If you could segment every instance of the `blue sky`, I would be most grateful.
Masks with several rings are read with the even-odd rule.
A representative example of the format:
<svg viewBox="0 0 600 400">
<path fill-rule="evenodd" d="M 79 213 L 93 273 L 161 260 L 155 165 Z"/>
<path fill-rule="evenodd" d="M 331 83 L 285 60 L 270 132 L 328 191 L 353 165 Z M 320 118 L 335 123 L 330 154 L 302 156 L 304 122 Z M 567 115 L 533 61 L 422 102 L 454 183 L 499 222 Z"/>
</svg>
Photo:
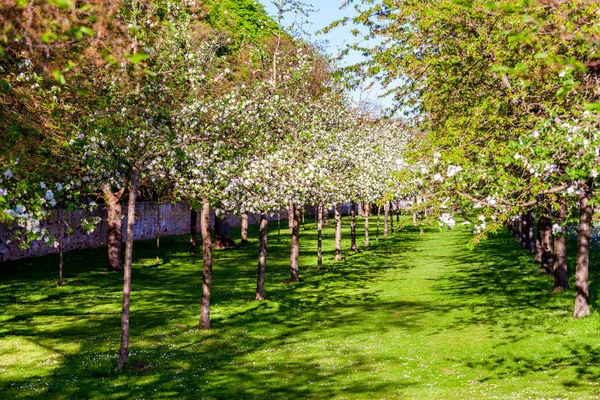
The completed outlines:
<svg viewBox="0 0 600 400">
<path fill-rule="evenodd" d="M 334 21 L 353 15 L 353 11 L 352 7 L 340 10 L 340 7 L 344 0 L 313 0 L 312 3 L 318 11 L 310 16 L 310 25 L 306 28 L 313 36 L 312 40 L 328 42 L 328 49 L 330 54 L 335 55 L 349 43 L 355 43 L 359 38 L 353 36 L 350 32 L 351 29 L 355 29 L 357 27 L 351 24 L 338 27 L 327 34 L 316 35 L 317 32 Z M 377 84 L 369 93 L 363 94 L 363 99 L 365 96 L 372 102 L 376 102 L 385 107 L 391 105 L 391 99 L 378 99 L 378 97 L 383 91 Z M 277 10 L 270 0 L 257 0 L 264 5 L 268 13 L 272 16 L 276 16 Z M 355 52 L 348 55 L 344 63 L 351 64 L 362 61 L 362 54 Z M 296 15 L 291 14 L 286 20 L 286 24 L 290 25 Z M 357 100 L 360 94 L 354 93 L 353 96 Z M 305 1 L 310 4 L 310 0 Z"/>
</svg>

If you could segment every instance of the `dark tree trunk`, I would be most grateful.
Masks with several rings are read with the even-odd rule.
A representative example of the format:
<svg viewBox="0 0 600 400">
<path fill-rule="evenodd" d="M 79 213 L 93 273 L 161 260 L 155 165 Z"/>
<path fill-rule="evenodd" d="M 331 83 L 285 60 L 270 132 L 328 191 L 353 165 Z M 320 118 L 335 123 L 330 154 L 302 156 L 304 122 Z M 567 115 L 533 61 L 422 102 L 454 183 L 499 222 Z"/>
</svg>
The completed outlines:
<svg viewBox="0 0 600 400">
<path fill-rule="evenodd" d="M 278 231 L 278 235 L 280 235 L 281 219 L 281 210 L 280 208 L 278 212 L 277 223 Z"/>
<path fill-rule="evenodd" d="M 329 226 L 329 208 L 324 205 L 323 206 L 323 222 L 324 226 Z"/>
<path fill-rule="evenodd" d="M 236 246 L 235 242 L 231 239 L 230 234 L 229 223 L 227 215 L 223 218 L 217 217 L 215 214 L 215 237 L 213 247 L 217 249 L 221 249 L 237 247 Z"/>
<path fill-rule="evenodd" d="M 368 203 L 364 203 L 364 210 L 363 208 L 364 214 L 364 220 L 365 240 L 365 247 L 369 247 L 369 222 L 370 204 Z"/>
<path fill-rule="evenodd" d="M 389 202 L 386 201 L 384 205 L 384 228 L 383 235 L 384 237 L 388 237 L 388 229 L 389 209 Z"/>
<path fill-rule="evenodd" d="M 545 274 L 553 274 L 554 261 L 553 258 L 553 245 L 552 222 L 550 218 L 546 217 L 540 217 L 538 224 L 538 228 L 540 239 L 541 262 L 540 267 L 540 273 Z M 518 234 L 522 234 L 521 228 Z M 522 227 L 520 223 L 518 227 Z"/>
<path fill-rule="evenodd" d="M 296 206 L 291 204 L 289 204 L 288 207 L 288 229 L 291 234 L 293 230 L 293 229 L 292 225 L 294 217 L 295 209 Z M 297 220 L 298 224 L 299 224 L 299 219 Z"/>
<path fill-rule="evenodd" d="M 204 198 L 202 204 L 200 225 L 202 238 L 203 270 L 202 293 L 200 320 L 199 325 L 200 329 L 211 329 L 210 314 L 210 301 L 211 293 L 212 271 L 212 259 L 211 238 L 209 224 L 210 226 L 210 205 L 207 198 Z"/>
<path fill-rule="evenodd" d="M 64 233 L 63 232 L 63 213 L 61 209 L 57 209 L 58 229 L 58 235 L 57 242 L 58 240 L 59 260 L 59 278 L 58 285 L 61 286 L 63 285 L 63 267 L 64 263 L 63 254 L 63 245 L 62 245 Z"/>
<path fill-rule="evenodd" d="M 261 301 L 265 301 L 265 281 L 266 271 L 267 249 L 268 225 L 268 214 L 265 210 L 261 213 L 260 224 L 260 235 L 259 233 L 260 240 L 259 251 L 258 264 L 258 268 L 257 287 L 255 300 Z"/>
<path fill-rule="evenodd" d="M 295 205 L 290 206 L 291 211 L 289 220 L 291 224 L 292 232 L 291 248 L 290 265 L 290 282 L 299 282 L 299 229 L 300 213 L 299 208 Z"/>
<path fill-rule="evenodd" d="M 394 231 L 394 215 L 393 208 L 393 204 L 390 200 L 389 205 L 390 223 L 390 232 L 393 233 Z"/>
<path fill-rule="evenodd" d="M 351 202 L 351 209 L 350 213 L 351 225 L 351 251 L 357 252 L 358 251 L 356 243 L 356 213 L 355 208 L 356 210 L 356 204 L 353 202 Z"/>
<path fill-rule="evenodd" d="M 248 242 L 248 215 L 249 214 L 245 213 L 241 216 L 241 243 L 243 244 L 247 244 Z"/>
<path fill-rule="evenodd" d="M 517 216 L 516 225 L 515 239 L 517 242 L 521 242 L 522 238 L 523 230 L 522 220 L 522 216 L 520 215 Z"/>
<path fill-rule="evenodd" d="M 103 186 L 103 191 L 107 212 L 107 222 L 108 268 L 109 271 L 118 272 L 123 272 L 122 255 L 122 220 L 123 216 L 121 200 L 126 188 L 121 188 L 116 194 L 111 191 L 111 186 L 107 184 Z"/>
<path fill-rule="evenodd" d="M 561 227 L 561 232 L 554 236 L 554 292 L 560 292 L 569 288 L 567 269 L 567 256 L 566 239 L 565 235 L 566 231 L 566 221 L 567 205 L 565 199 L 560 199 L 560 207 L 556 216 L 556 223 Z"/>
<path fill-rule="evenodd" d="M 591 232 L 591 222 L 593 210 L 590 204 L 591 194 L 591 189 L 587 187 L 585 193 L 580 198 L 580 212 L 578 233 L 576 263 L 576 295 L 574 311 L 574 318 L 580 318 L 590 315 L 589 302 L 588 273 L 589 265 L 589 252 Z"/>
<path fill-rule="evenodd" d="M 160 263 L 160 246 L 161 226 L 162 218 L 161 214 L 160 203 L 157 203 L 157 217 L 156 238 L 156 262 L 158 266 Z"/>
<path fill-rule="evenodd" d="M 336 229 L 335 234 L 335 260 L 340 261 L 342 258 L 341 237 L 342 235 L 342 208 L 341 203 L 336 203 L 334 208 L 335 214 Z"/>
<path fill-rule="evenodd" d="M 323 208 L 324 208 L 323 204 L 318 205 L 317 213 L 317 217 L 318 223 L 317 227 L 318 235 L 318 268 L 320 269 L 322 266 L 322 237 L 323 215 Z"/>
<path fill-rule="evenodd" d="M 124 272 L 123 299 L 122 305 L 121 332 L 121 345 L 117 370 L 121 370 L 125 365 L 129 357 L 129 339 L 130 333 L 129 329 L 131 282 L 131 276 L 134 236 L 136 198 L 139 180 L 139 171 L 134 169 L 132 172 L 130 185 L 127 214 L 127 227 Z"/>
<path fill-rule="evenodd" d="M 304 232 L 305 228 L 305 208 L 306 207 L 302 206 L 301 211 L 301 219 L 302 229 Z"/>
<path fill-rule="evenodd" d="M 191 209 L 190 230 L 190 247 L 189 252 L 192 256 L 197 254 L 197 210 L 195 209 Z"/>
<path fill-rule="evenodd" d="M 522 214 L 521 217 L 521 239 L 521 245 L 526 249 L 527 249 L 528 237 L 529 228 L 528 223 L 529 222 L 526 214 Z"/>
<path fill-rule="evenodd" d="M 526 250 L 529 252 L 534 252 L 536 248 L 536 243 L 535 245 L 536 240 L 535 235 L 535 219 L 532 213 L 528 213 L 527 216 L 527 227 L 526 238 L 527 236 Z"/>
</svg>

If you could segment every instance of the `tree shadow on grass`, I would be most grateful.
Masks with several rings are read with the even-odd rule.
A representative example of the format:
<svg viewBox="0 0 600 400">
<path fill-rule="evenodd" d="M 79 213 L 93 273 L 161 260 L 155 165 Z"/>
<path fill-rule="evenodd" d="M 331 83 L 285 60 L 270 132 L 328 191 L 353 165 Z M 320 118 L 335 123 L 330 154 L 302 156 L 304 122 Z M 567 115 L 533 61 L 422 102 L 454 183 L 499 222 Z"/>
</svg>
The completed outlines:
<svg viewBox="0 0 600 400">
<path fill-rule="evenodd" d="M 71 261 L 79 259 L 83 264 L 70 278 L 81 282 L 60 288 L 48 284 L 31 290 L 31 284 L 53 277 L 52 256 L 42 264 L 28 266 L 33 273 L 19 273 L 4 280 L 0 291 L 9 298 L 7 316 L 0 338 L 8 342 L 17 339 L 37 349 L 57 364 L 45 372 L 37 372 L 33 363 L 24 375 L 13 369 L 0 376 L 0 390 L 10 397 L 23 398 L 332 398 L 349 394 L 355 397 L 382 397 L 416 384 L 408 379 L 399 378 L 393 381 L 373 379 L 371 362 L 352 344 L 353 338 L 377 331 L 381 327 L 362 323 L 372 314 L 379 313 L 388 327 L 419 331 L 419 313 L 431 311 L 432 306 L 424 302 L 410 301 L 385 302 L 368 286 L 387 269 L 411 269 L 388 253 L 393 247 L 397 253 L 411 251 L 417 239 L 404 235 L 395 236 L 373 245 L 371 249 L 337 263 L 329 262 L 326 271 L 306 270 L 314 255 L 315 241 L 308 229 L 301 249 L 302 281 L 297 284 L 285 284 L 280 281 L 289 274 L 289 238 L 280 238 L 269 250 L 266 302 L 253 302 L 256 274 L 256 243 L 235 249 L 216 251 L 213 281 L 213 331 L 197 331 L 202 274 L 201 258 L 187 255 L 186 237 L 175 238 L 164 250 L 166 262 L 157 268 L 145 263 L 155 257 L 152 243 L 136 243 L 136 262 L 133 272 L 131 329 L 132 333 L 131 362 L 128 370 L 118 375 L 114 370 L 117 358 L 122 278 L 117 274 L 103 274 L 102 258 L 95 250 L 70 255 Z M 325 349 L 309 349 L 312 344 L 333 346 Z M 330 247 L 325 254 L 326 260 L 334 255 Z M 337 353 L 351 351 L 342 358 Z"/>
</svg>

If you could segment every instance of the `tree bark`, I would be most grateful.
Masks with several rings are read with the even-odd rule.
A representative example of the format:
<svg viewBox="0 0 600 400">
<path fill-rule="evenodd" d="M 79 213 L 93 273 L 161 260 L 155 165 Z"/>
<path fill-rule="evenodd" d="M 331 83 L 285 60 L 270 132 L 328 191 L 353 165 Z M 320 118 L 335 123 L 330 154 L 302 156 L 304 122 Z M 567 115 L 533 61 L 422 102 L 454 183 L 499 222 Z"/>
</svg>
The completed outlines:
<svg viewBox="0 0 600 400">
<path fill-rule="evenodd" d="M 136 199 L 139 181 L 139 172 L 135 169 L 131 173 L 131 178 L 129 194 L 127 216 L 127 227 L 124 272 L 123 299 L 122 305 L 121 332 L 121 345 L 117 370 L 121 370 L 125 365 L 129 357 L 129 346 L 130 332 L 129 328 L 130 306 L 131 282 L 131 276 L 134 236 L 135 214 Z"/>
<path fill-rule="evenodd" d="M 325 226 L 329 226 L 329 208 L 324 205 L 323 206 L 323 225 Z"/>
<path fill-rule="evenodd" d="M 342 260 L 342 252 L 341 243 L 342 231 L 341 233 L 342 227 L 342 207 L 341 203 L 336 203 L 334 209 L 335 207 L 335 220 L 336 224 L 335 239 L 335 260 Z"/>
<path fill-rule="evenodd" d="M 288 207 L 288 229 L 291 234 L 293 231 L 293 227 L 292 227 L 294 216 L 296 206 L 291 204 L 289 204 Z M 299 220 L 298 218 L 298 222 L 299 224 Z"/>
<path fill-rule="evenodd" d="M 380 216 L 381 206 L 378 205 L 377 208 L 377 216 L 376 233 L 376 241 L 380 240 L 379 239 L 380 220 Z"/>
<path fill-rule="evenodd" d="M 521 229 L 520 227 L 521 233 L 521 239 L 520 237 L 521 244 L 526 250 L 527 248 L 528 236 L 529 228 L 528 223 L 528 219 L 526 214 L 522 214 L 521 217 L 520 224 L 521 222 Z"/>
<path fill-rule="evenodd" d="M 351 218 L 351 251 L 357 252 L 358 251 L 356 243 L 356 206 L 355 202 L 352 201 L 350 205 L 351 205 L 350 220 Z"/>
<path fill-rule="evenodd" d="M 160 263 L 160 246 L 161 226 L 162 218 L 161 214 L 160 203 L 157 203 L 157 217 L 156 238 L 156 262 L 158 266 Z"/>
<path fill-rule="evenodd" d="M 300 211 L 299 207 L 294 204 L 290 207 L 292 212 L 291 212 L 289 220 L 291 224 L 292 232 L 291 248 L 290 263 L 290 282 L 299 282 L 299 233 Z"/>
<path fill-rule="evenodd" d="M 279 209 L 278 214 L 278 221 L 277 219 L 278 226 L 277 224 L 278 230 L 278 235 L 280 235 L 281 216 L 281 209 Z"/>
<path fill-rule="evenodd" d="M 323 215 L 323 208 L 324 208 L 323 204 L 319 204 L 317 211 L 317 217 L 318 223 L 317 227 L 318 235 L 318 269 L 322 268 L 322 237 Z"/>
<path fill-rule="evenodd" d="M 540 239 L 541 262 L 540 267 L 540 273 L 545 274 L 553 274 L 554 261 L 553 258 L 553 245 L 552 222 L 550 218 L 546 217 L 539 217 L 538 228 Z M 519 234 L 522 235 L 521 225 L 519 223 Z"/>
<path fill-rule="evenodd" d="M 566 236 L 565 237 L 566 229 L 566 221 L 567 205 L 565 200 L 561 198 L 559 201 L 560 203 L 560 207 L 556 216 L 556 223 L 561 227 L 561 232 L 554 236 L 554 285 L 553 292 L 561 292 L 569 288 L 567 269 L 567 259 Z"/>
<path fill-rule="evenodd" d="M 63 285 L 63 267 L 64 263 L 63 254 L 63 248 L 62 244 L 64 232 L 63 234 L 63 223 L 62 210 L 58 208 L 57 213 L 58 225 L 59 225 L 57 242 L 58 240 L 59 260 L 59 278 L 58 285 L 61 286 Z"/>
<path fill-rule="evenodd" d="M 370 204 L 368 203 L 364 203 L 364 209 L 363 207 L 364 215 L 364 221 L 365 241 L 365 247 L 369 247 L 369 222 Z"/>
<path fill-rule="evenodd" d="M 518 214 L 516 222 L 515 239 L 517 242 L 521 242 L 523 233 L 522 216 Z"/>
<path fill-rule="evenodd" d="M 591 188 L 586 188 L 585 193 L 580 198 L 580 212 L 578 233 L 576 263 L 576 295 L 574 311 L 574 318 L 580 318 L 590 315 L 589 302 L 588 273 L 589 267 L 589 253 L 591 230 L 592 208 L 590 204 L 591 194 Z"/>
<path fill-rule="evenodd" d="M 260 243 L 259 247 L 258 268 L 257 287 L 255 300 L 261 301 L 265 301 L 265 288 L 264 290 L 266 271 L 267 249 L 268 225 L 268 214 L 265 210 L 261 213 L 260 224 Z"/>
<path fill-rule="evenodd" d="M 384 237 L 388 237 L 388 229 L 389 209 L 389 202 L 386 201 L 384 205 L 384 228 L 383 235 Z"/>
<path fill-rule="evenodd" d="M 197 210 L 194 208 L 191 209 L 190 226 L 190 247 L 189 251 L 190 255 L 196 255 L 197 253 Z"/>
<path fill-rule="evenodd" d="M 394 219 L 393 204 L 391 200 L 389 203 L 390 225 L 390 232 L 393 233 L 394 231 Z"/>
<path fill-rule="evenodd" d="M 234 241 L 231 239 L 230 234 L 229 224 L 228 219 L 226 214 L 224 218 L 217 217 L 215 214 L 215 237 L 213 247 L 217 249 L 232 248 L 236 246 Z"/>
<path fill-rule="evenodd" d="M 121 201 L 123 195 L 125 191 L 124 187 L 120 189 L 117 193 L 112 193 L 110 184 L 105 184 L 103 187 L 103 191 L 107 212 L 107 227 L 108 267 L 108 271 L 119 272 L 123 272 L 122 255 L 122 219 L 123 217 Z"/>
<path fill-rule="evenodd" d="M 210 228 L 209 229 L 210 219 L 210 205 L 207 198 L 204 198 L 202 202 L 201 217 L 200 224 L 202 240 L 203 266 L 202 296 L 201 301 L 201 309 L 199 325 L 200 329 L 211 329 L 210 314 L 210 301 L 211 293 L 212 271 L 212 254 Z"/>
<path fill-rule="evenodd" d="M 526 233 L 527 240 L 526 249 L 529 252 L 534 252 L 536 248 L 536 243 L 535 245 L 536 240 L 535 235 L 535 219 L 532 213 L 528 213 L 527 216 L 527 227 L 528 229 Z"/>
<path fill-rule="evenodd" d="M 413 225 L 416 226 L 417 224 L 417 213 L 416 209 L 417 205 L 417 198 L 416 195 L 413 199 Z"/>
<path fill-rule="evenodd" d="M 243 244 L 247 244 L 248 242 L 248 215 L 249 214 L 245 213 L 241 216 L 241 243 Z M 262 214 L 261 217 L 262 219 Z"/>
</svg>

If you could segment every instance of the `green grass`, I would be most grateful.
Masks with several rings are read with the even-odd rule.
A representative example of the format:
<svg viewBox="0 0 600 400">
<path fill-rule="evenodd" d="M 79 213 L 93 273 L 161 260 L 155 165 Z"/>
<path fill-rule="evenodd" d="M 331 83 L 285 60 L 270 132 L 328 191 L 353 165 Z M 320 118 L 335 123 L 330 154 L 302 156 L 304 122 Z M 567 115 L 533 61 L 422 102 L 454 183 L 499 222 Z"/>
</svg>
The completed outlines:
<svg viewBox="0 0 600 400">
<path fill-rule="evenodd" d="M 301 283 L 285 283 L 289 275 L 289 238 L 286 230 L 270 234 L 266 302 L 254 302 L 257 240 L 236 249 L 216 251 L 213 279 L 212 331 L 198 331 L 202 256 L 188 256 L 186 237 L 164 238 L 165 263 L 155 267 L 153 241 L 136 243 L 133 274 L 131 364 L 126 371 L 116 374 L 122 281 L 119 275 L 105 273 L 105 249 L 93 249 L 66 254 L 66 287 L 56 287 L 57 256 L 0 265 L 0 398 L 81 399 L 153 399 L 346 398 L 350 399 L 393 398 L 435 399 L 482 398 L 521 399 L 561 398 L 580 399 L 600 397 L 600 317 L 596 312 L 588 319 L 571 320 L 574 291 L 552 295 L 552 277 L 540 276 L 534 261 L 506 234 L 495 235 L 472 251 L 466 248 L 471 233 L 461 225 L 449 233 L 431 229 L 422 234 L 411 226 L 376 244 L 372 228 L 372 247 L 357 254 L 346 253 L 343 262 L 333 262 L 333 226 L 325 231 L 325 270 L 316 270 L 316 233 L 311 223 L 301 236 Z M 591 276 L 593 308 L 597 308 L 597 272 Z M 350 248 L 346 233 L 344 248 Z M 258 237 L 254 226 L 250 237 Z"/>
</svg>

